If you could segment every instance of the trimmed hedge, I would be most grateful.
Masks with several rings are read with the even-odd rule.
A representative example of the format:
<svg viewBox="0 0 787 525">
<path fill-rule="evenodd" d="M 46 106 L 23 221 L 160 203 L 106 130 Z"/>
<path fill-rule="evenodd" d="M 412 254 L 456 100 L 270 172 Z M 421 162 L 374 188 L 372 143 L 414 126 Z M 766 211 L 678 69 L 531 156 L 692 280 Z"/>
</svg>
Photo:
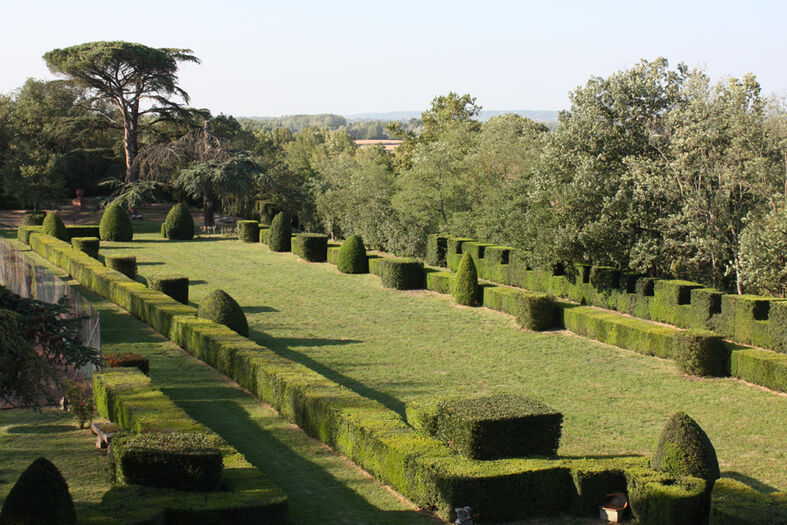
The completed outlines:
<svg viewBox="0 0 787 525">
<path fill-rule="evenodd" d="M 787 355 L 774 353 L 766 350 L 751 348 L 732 349 L 730 356 L 730 373 L 734 376 L 755 384 L 783 392 L 787 392 Z"/>
<path fill-rule="evenodd" d="M 676 477 L 645 468 L 634 468 L 626 471 L 626 475 L 628 499 L 631 510 L 638 523 L 649 524 L 702 524 L 706 515 L 706 481 L 700 478 L 688 477 Z"/>
<path fill-rule="evenodd" d="M 124 242 L 132 241 L 133 235 L 133 226 L 127 210 L 118 204 L 110 204 L 103 213 L 99 226 L 100 234 L 99 236 L 101 240 Z"/>
<path fill-rule="evenodd" d="M 9 493 L 0 512 L 0 524 L 7 525 L 73 525 L 77 523 L 75 508 L 66 481 L 56 466 L 44 457 L 39 457 L 30 464 L 20 476 Z"/>
<path fill-rule="evenodd" d="M 281 210 L 273 202 L 269 201 L 257 200 L 255 203 L 255 211 L 261 223 L 265 225 L 270 225 L 273 219 Z"/>
<path fill-rule="evenodd" d="M 146 357 L 130 352 L 124 352 L 120 353 L 104 353 L 102 356 L 103 365 L 109 368 L 129 368 L 131 367 L 139 369 L 145 376 L 149 375 L 150 366 L 149 361 Z"/>
<path fill-rule="evenodd" d="M 252 220 L 240 220 L 236 222 L 237 235 L 239 240 L 244 242 L 255 243 L 259 241 L 259 222 Z"/>
<path fill-rule="evenodd" d="M 194 238 L 195 228 L 193 218 L 187 206 L 182 203 L 178 203 L 170 209 L 162 226 L 161 235 L 170 240 L 190 240 Z"/>
<path fill-rule="evenodd" d="M 189 278 L 185 276 L 175 275 L 162 275 L 158 276 L 151 276 L 147 278 L 147 284 L 150 289 L 160 291 L 179 302 L 186 305 L 189 305 Z"/>
<path fill-rule="evenodd" d="M 453 279 L 453 274 L 449 272 L 428 271 L 426 274 L 426 288 L 433 291 L 444 294 L 451 294 L 451 283 Z"/>
<path fill-rule="evenodd" d="M 354 235 L 350 235 L 342 244 L 338 252 L 339 259 L 337 266 L 339 272 L 351 274 L 360 274 L 369 272 L 369 264 L 364 244 L 360 236 Z"/>
<path fill-rule="evenodd" d="M 90 256 L 97 259 L 99 255 L 100 241 L 97 237 L 75 237 L 71 239 L 71 243 L 74 248 L 85 253 Z"/>
<path fill-rule="evenodd" d="M 729 353 L 726 349 L 722 337 L 710 331 L 704 330 L 688 330 L 677 333 L 676 338 L 675 361 L 681 371 L 688 374 L 700 376 L 711 376 L 720 377 L 729 375 L 730 366 L 729 359 Z"/>
<path fill-rule="evenodd" d="M 46 212 L 42 211 L 25 211 L 23 215 L 22 225 L 27 226 L 41 226 L 46 216 Z"/>
<path fill-rule="evenodd" d="M 210 292 L 201 302 L 198 311 L 198 316 L 226 326 L 243 336 L 248 338 L 249 332 L 247 320 L 245 314 L 240 306 L 231 296 L 221 289 L 217 289 Z"/>
<path fill-rule="evenodd" d="M 107 267 L 118 271 L 133 280 L 137 274 L 137 267 L 136 256 L 113 256 L 109 255 L 105 257 L 105 263 Z"/>
<path fill-rule="evenodd" d="M 451 286 L 451 292 L 457 304 L 468 306 L 476 306 L 480 304 L 482 300 L 478 283 L 477 271 L 472 257 L 469 253 L 465 253 L 453 278 Z"/>
<path fill-rule="evenodd" d="M 328 239 L 327 235 L 314 233 L 303 233 L 294 237 L 292 244 L 292 252 L 300 257 L 300 258 L 310 262 L 326 262 L 327 258 L 327 253 Z"/>
<path fill-rule="evenodd" d="M 728 478 L 721 478 L 714 485 L 711 498 L 709 525 L 764 525 L 787 524 L 787 492 L 764 494 L 738 481 Z"/>
<path fill-rule="evenodd" d="M 426 264 L 439 267 L 446 267 L 447 264 L 446 259 L 448 235 L 431 234 L 427 236 L 426 253 Z"/>
<path fill-rule="evenodd" d="M 48 212 L 42 224 L 42 233 L 49 235 L 61 240 L 65 241 L 69 240 L 67 231 L 65 225 L 57 213 L 53 212 Z"/>
<path fill-rule="evenodd" d="M 290 217 L 285 212 L 279 212 L 274 218 L 271 224 L 269 235 L 268 245 L 271 251 L 278 252 L 289 252 L 291 249 L 291 239 L 292 231 Z"/>
<path fill-rule="evenodd" d="M 222 456 L 216 436 L 211 436 L 200 433 L 166 432 L 146 432 L 144 433 L 117 436 L 113 439 L 111 447 L 117 480 L 126 483 L 196 492 L 206 492 L 219 490 L 223 465 Z"/>
<path fill-rule="evenodd" d="M 377 259 L 382 283 L 384 287 L 400 290 L 406 290 L 421 289 L 425 288 L 425 272 L 423 263 L 415 259 L 405 258 L 392 258 L 382 257 Z"/>
<path fill-rule="evenodd" d="M 20 226 L 17 230 L 17 239 L 24 244 L 29 245 L 29 236 L 33 233 L 42 233 L 43 226 Z"/>
<path fill-rule="evenodd" d="M 69 240 L 78 237 L 93 237 L 100 238 L 100 229 L 98 225 L 73 225 L 65 227 L 68 235 Z"/>
<path fill-rule="evenodd" d="M 549 330 L 555 327 L 556 310 L 557 308 L 554 299 L 548 295 L 536 293 L 521 292 L 513 295 L 514 305 L 514 314 L 518 324 L 523 328 L 535 331 L 540 331 Z"/>
<path fill-rule="evenodd" d="M 270 233 L 270 228 L 268 227 L 262 227 L 262 225 L 259 229 L 259 242 L 266 245 L 269 243 Z"/>
</svg>

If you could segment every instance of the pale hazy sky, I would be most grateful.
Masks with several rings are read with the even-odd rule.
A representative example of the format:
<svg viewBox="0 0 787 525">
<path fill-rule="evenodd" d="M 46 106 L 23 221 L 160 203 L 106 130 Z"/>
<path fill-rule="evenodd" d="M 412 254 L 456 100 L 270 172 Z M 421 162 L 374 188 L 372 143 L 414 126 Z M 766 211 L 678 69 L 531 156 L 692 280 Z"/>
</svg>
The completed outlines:
<svg viewBox="0 0 787 525">
<path fill-rule="evenodd" d="M 580 1 L 370 1 L 201 1 L 64 1 L 6 0 L 0 10 L 0 92 L 7 93 L 22 85 L 27 77 L 53 79 L 40 57 L 48 50 L 96 40 L 127 40 L 155 47 L 190 47 L 203 63 L 183 65 L 179 84 L 191 95 L 193 106 L 239 116 L 334 112 L 341 114 L 425 109 L 434 96 L 452 91 L 474 95 L 485 109 L 561 109 L 568 106 L 567 92 L 586 82 L 591 75 L 604 76 L 645 59 L 667 56 L 672 66 L 681 61 L 704 68 L 715 79 L 755 72 L 766 93 L 787 94 L 787 29 L 787 1 L 646 2 Z"/>
</svg>

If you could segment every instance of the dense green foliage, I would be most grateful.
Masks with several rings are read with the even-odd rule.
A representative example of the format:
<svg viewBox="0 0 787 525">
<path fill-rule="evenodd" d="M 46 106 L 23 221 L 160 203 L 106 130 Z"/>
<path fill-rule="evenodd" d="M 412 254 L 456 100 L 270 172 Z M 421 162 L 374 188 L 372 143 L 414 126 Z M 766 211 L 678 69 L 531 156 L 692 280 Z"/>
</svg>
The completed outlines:
<svg viewBox="0 0 787 525">
<path fill-rule="evenodd" d="M 39 225 L 43 225 L 43 222 L 46 216 L 46 212 L 24 212 L 22 224 L 28 226 Z"/>
<path fill-rule="evenodd" d="M 352 235 L 343 242 L 339 251 L 339 258 L 337 268 L 339 272 L 353 274 L 368 273 L 369 269 L 368 260 L 363 240 L 358 235 Z"/>
<path fill-rule="evenodd" d="M 707 435 L 693 419 L 684 413 L 679 412 L 671 417 L 660 434 L 652 459 L 652 466 L 655 470 L 662 471 L 674 476 L 691 476 L 707 480 L 709 488 L 721 476 L 715 450 Z"/>
<path fill-rule="evenodd" d="M 291 244 L 292 230 L 290 218 L 285 212 L 279 212 L 272 221 L 269 234 L 268 245 L 271 250 L 277 252 L 287 252 L 291 250 Z"/>
<path fill-rule="evenodd" d="M 215 322 L 224 325 L 238 333 L 244 336 L 248 336 L 249 332 L 247 320 L 245 314 L 238 303 L 230 296 L 222 290 L 216 289 L 203 299 L 199 307 L 198 316 Z"/>
<path fill-rule="evenodd" d="M 297 255 L 303 259 L 310 262 L 325 262 L 327 259 L 327 248 L 328 238 L 326 234 L 304 233 L 296 236 L 292 241 L 292 251 Z"/>
<path fill-rule="evenodd" d="M 478 277 L 476 267 L 472 257 L 469 253 L 464 253 L 456 274 L 453 279 L 451 289 L 451 293 L 458 304 L 468 306 L 476 306 L 480 304 Z"/>
<path fill-rule="evenodd" d="M 100 240 L 96 237 L 75 237 L 70 240 L 72 245 L 76 249 L 84 252 L 94 258 L 98 258 L 100 246 Z"/>
<path fill-rule="evenodd" d="M 678 477 L 644 468 L 626 470 L 627 491 L 628 501 L 634 517 L 638 523 L 649 524 L 703 524 L 707 515 L 707 497 L 706 483 L 703 479 L 686 476 Z"/>
<path fill-rule="evenodd" d="M 59 525 L 75 525 L 77 521 L 73 502 L 66 481 L 56 466 L 44 457 L 40 457 L 33 462 L 22 474 L 7 497 L 0 513 L 0 523 L 4 525 L 36 525 L 40 524 Z"/>
<path fill-rule="evenodd" d="M 69 240 L 66 227 L 62 220 L 56 212 L 48 212 L 42 224 L 42 232 L 44 233 L 65 241 Z"/>
<path fill-rule="evenodd" d="M 255 220 L 238 220 L 236 226 L 238 239 L 244 242 L 255 243 L 259 241 L 259 223 Z"/>
<path fill-rule="evenodd" d="M 151 289 L 160 291 L 181 303 L 186 305 L 190 302 L 188 301 L 189 293 L 189 280 L 187 276 L 173 275 L 155 275 L 147 278 L 147 284 Z"/>
<path fill-rule="evenodd" d="M 101 240 L 125 242 L 133 240 L 133 227 L 130 216 L 127 210 L 118 204 L 110 204 L 104 212 L 101 218 L 99 226 Z"/>
<path fill-rule="evenodd" d="M 399 290 L 410 290 L 423 289 L 425 286 L 425 270 L 422 262 L 416 259 L 408 258 L 394 258 L 382 257 L 375 260 L 378 265 L 376 273 L 380 274 L 382 286 Z"/>
<path fill-rule="evenodd" d="M 162 228 L 163 236 L 168 239 L 173 240 L 191 240 L 194 236 L 194 222 L 188 207 L 182 203 L 178 203 L 169 210 Z"/>
<path fill-rule="evenodd" d="M 107 267 L 116 270 L 130 278 L 133 279 L 137 276 L 137 265 L 136 256 L 109 255 L 105 257 L 105 263 Z"/>
</svg>

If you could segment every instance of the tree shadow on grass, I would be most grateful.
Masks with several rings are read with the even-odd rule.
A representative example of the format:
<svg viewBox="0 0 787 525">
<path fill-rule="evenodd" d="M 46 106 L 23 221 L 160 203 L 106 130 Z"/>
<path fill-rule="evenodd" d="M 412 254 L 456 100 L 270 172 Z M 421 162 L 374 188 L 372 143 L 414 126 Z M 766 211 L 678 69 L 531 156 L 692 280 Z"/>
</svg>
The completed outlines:
<svg viewBox="0 0 787 525">
<path fill-rule="evenodd" d="M 42 424 L 38 425 L 26 425 L 14 426 L 7 429 L 6 432 L 13 434 L 53 434 L 65 432 L 69 432 L 78 430 L 77 425 L 47 424 Z"/>
<path fill-rule="evenodd" d="M 777 492 L 776 488 L 744 474 L 736 471 L 721 471 L 721 477 L 731 478 L 735 480 L 743 483 L 762 493 L 769 494 Z"/>
</svg>

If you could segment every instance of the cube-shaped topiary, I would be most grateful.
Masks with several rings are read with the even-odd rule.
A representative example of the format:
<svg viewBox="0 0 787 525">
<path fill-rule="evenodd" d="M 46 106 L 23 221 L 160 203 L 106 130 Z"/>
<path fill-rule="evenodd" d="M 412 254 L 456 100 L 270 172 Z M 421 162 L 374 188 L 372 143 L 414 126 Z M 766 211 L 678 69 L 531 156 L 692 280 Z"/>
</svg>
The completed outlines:
<svg viewBox="0 0 787 525">
<path fill-rule="evenodd" d="M 259 223 L 254 220 L 239 220 L 236 224 L 237 235 L 239 240 L 248 243 L 254 243 L 258 242 L 259 236 Z"/>
<path fill-rule="evenodd" d="M 71 243 L 74 248 L 81 251 L 94 258 L 98 258 L 100 245 L 100 240 L 96 237 L 75 237 L 71 239 Z"/>
<path fill-rule="evenodd" d="M 76 524 L 76 515 L 74 505 L 65 480 L 55 465 L 45 458 L 40 457 L 31 463 L 18 479 L 5 500 L 0 516 L 0 524 L 36 524 L 69 525 Z"/>
<path fill-rule="evenodd" d="M 325 262 L 327 259 L 327 247 L 328 239 L 327 235 L 312 233 L 302 233 L 294 238 L 292 242 L 292 251 L 301 258 L 310 262 Z"/>
<path fill-rule="evenodd" d="M 137 275 L 137 264 L 135 256 L 105 256 L 105 265 L 110 268 L 117 270 L 133 280 Z"/>
<path fill-rule="evenodd" d="M 133 237 L 133 228 L 131 220 L 127 210 L 118 204 L 110 204 L 103 213 L 99 226 L 101 240 L 125 242 L 131 241 Z"/>
<path fill-rule="evenodd" d="M 470 253 L 464 253 L 456 273 L 452 282 L 452 295 L 458 304 L 468 306 L 476 306 L 480 304 L 477 270 L 473 258 Z"/>
<path fill-rule="evenodd" d="M 710 331 L 702 330 L 686 330 L 678 332 L 676 336 L 674 353 L 677 365 L 682 372 L 689 374 L 701 376 L 714 376 L 719 377 L 729 375 L 730 352 L 726 347 L 721 336 Z"/>
<path fill-rule="evenodd" d="M 287 252 L 291 250 L 291 241 L 292 231 L 290 217 L 285 213 L 280 211 L 274 218 L 271 224 L 269 235 L 269 240 L 268 245 L 271 251 L 278 252 Z"/>
<path fill-rule="evenodd" d="M 652 466 L 655 470 L 665 472 L 673 476 L 692 476 L 705 479 L 711 489 L 716 479 L 720 478 L 720 470 L 715 450 L 708 436 L 698 424 L 689 416 L 682 412 L 678 412 L 672 416 L 663 429 L 659 437 L 652 459 Z"/>
<path fill-rule="evenodd" d="M 339 251 L 339 260 L 336 268 L 342 273 L 355 274 L 369 273 L 368 259 L 363 241 L 360 236 L 354 235 L 350 235 L 342 244 Z"/>
<path fill-rule="evenodd" d="M 169 211 L 163 226 L 163 230 L 162 236 L 171 240 L 189 240 L 193 239 L 195 230 L 193 218 L 186 205 L 182 203 L 178 203 Z"/>
<path fill-rule="evenodd" d="M 48 212 L 42 224 L 42 233 L 50 235 L 66 242 L 69 240 L 67 230 L 63 222 L 57 213 L 53 212 Z"/>
<path fill-rule="evenodd" d="M 216 289 L 206 296 L 201 303 L 198 310 L 198 316 L 202 318 L 209 319 L 217 323 L 222 324 L 242 335 L 248 337 L 249 333 L 248 324 L 245 314 L 239 304 L 228 294 L 224 290 Z"/>
<path fill-rule="evenodd" d="M 144 432 L 144 433 L 116 436 L 112 443 L 112 451 L 115 468 L 116 478 L 127 483 L 198 492 L 218 491 L 220 485 L 223 463 L 218 441 L 214 438 L 198 433 L 166 432 Z"/>
<path fill-rule="evenodd" d="M 446 258 L 448 235 L 432 234 L 427 236 L 426 257 L 426 264 L 433 266 L 442 267 L 446 267 Z"/>
<path fill-rule="evenodd" d="M 147 284 L 150 289 L 161 291 L 170 297 L 183 304 L 188 304 L 189 290 L 189 280 L 187 276 L 173 275 L 163 275 L 161 276 L 152 276 L 147 278 Z"/>
<path fill-rule="evenodd" d="M 381 281 L 384 287 L 400 290 L 406 290 L 421 289 L 425 288 L 425 283 L 426 277 L 424 267 L 422 262 L 418 260 L 410 258 L 379 258 L 380 272 Z"/>
<path fill-rule="evenodd" d="M 38 225 L 42 225 L 44 220 L 46 216 L 46 212 L 40 211 L 26 211 L 23 216 L 23 220 L 22 224 L 26 226 Z"/>
<path fill-rule="evenodd" d="M 704 517 L 707 513 L 706 500 L 706 483 L 704 479 L 687 476 L 675 476 L 645 468 L 639 467 L 626 470 L 627 491 L 628 499 L 632 512 L 638 523 L 647 524 L 696 524 L 703 523 Z"/>
</svg>

